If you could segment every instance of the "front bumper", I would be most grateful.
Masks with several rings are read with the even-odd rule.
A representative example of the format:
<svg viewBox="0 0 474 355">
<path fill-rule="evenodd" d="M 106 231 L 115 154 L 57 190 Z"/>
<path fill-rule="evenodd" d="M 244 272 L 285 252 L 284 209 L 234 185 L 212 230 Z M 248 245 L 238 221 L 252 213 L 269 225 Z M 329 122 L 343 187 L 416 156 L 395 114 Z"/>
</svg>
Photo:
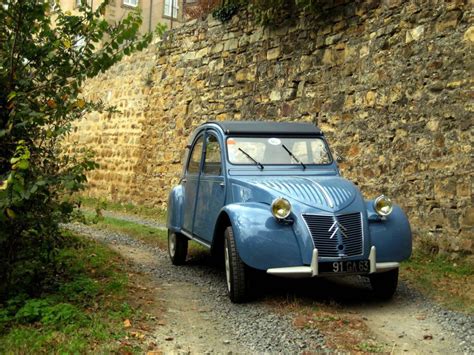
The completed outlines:
<svg viewBox="0 0 474 355">
<path fill-rule="evenodd" d="M 273 268 L 267 269 L 267 273 L 278 276 L 292 278 L 301 278 L 314 277 L 319 275 L 318 264 L 318 250 L 314 249 L 313 251 L 311 263 L 309 266 L 298 266 L 278 268 Z M 399 268 L 400 264 L 397 262 L 386 262 L 376 263 L 376 247 L 372 246 L 369 254 L 370 270 L 369 274 L 387 271 L 394 269 Z"/>
</svg>

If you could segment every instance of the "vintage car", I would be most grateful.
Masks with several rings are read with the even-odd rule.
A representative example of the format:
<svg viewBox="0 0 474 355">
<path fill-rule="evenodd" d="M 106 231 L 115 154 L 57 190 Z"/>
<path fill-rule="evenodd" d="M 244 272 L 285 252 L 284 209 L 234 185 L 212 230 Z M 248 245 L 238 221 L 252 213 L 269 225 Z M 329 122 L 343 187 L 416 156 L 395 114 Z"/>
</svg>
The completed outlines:
<svg viewBox="0 0 474 355">
<path fill-rule="evenodd" d="M 376 295 L 382 298 L 390 298 L 397 288 L 399 264 L 411 255 L 412 240 L 409 222 L 404 212 L 387 197 L 382 194 L 374 200 L 364 200 L 357 186 L 341 177 L 322 131 L 310 123 L 230 121 L 204 123 L 196 129 L 189 140 L 180 184 L 172 189 L 169 196 L 167 225 L 169 255 L 173 264 L 178 265 L 185 263 L 189 239 L 210 249 L 212 254 L 222 256 L 225 266 L 228 294 L 232 302 L 242 302 L 249 297 L 248 273 L 256 269 L 274 275 L 285 277 L 308 277 L 356 274 L 367 276 Z"/>
</svg>

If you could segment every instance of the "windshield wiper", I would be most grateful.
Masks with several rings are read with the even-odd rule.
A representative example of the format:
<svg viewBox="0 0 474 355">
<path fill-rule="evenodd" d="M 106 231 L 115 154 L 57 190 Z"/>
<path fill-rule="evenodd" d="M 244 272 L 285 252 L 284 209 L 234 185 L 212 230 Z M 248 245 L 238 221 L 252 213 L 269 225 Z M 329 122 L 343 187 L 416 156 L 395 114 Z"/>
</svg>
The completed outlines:
<svg viewBox="0 0 474 355">
<path fill-rule="evenodd" d="M 239 148 L 237 149 L 240 151 L 248 158 L 252 161 L 262 170 L 264 169 L 264 167 L 261 163 L 257 161 L 253 158 L 246 152 L 243 149 Z"/>
<path fill-rule="evenodd" d="M 292 157 L 297 163 L 301 164 L 304 170 L 306 169 L 306 165 L 299 160 L 283 143 L 282 146 L 286 151 L 287 151 L 291 158 Z"/>
</svg>

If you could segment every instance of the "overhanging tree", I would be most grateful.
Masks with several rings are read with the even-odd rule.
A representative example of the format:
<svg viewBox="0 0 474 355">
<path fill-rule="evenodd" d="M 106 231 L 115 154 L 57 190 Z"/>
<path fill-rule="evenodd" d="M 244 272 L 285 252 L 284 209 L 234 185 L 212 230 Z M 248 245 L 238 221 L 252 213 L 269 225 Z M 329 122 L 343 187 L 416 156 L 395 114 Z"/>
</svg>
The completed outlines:
<svg viewBox="0 0 474 355">
<path fill-rule="evenodd" d="M 104 18 L 107 1 L 94 11 L 84 1 L 75 14 L 64 12 L 54 2 L 33 0 L 3 0 L 0 9 L 0 254 L 0 300 L 17 291 L 35 292 L 50 275 L 54 253 L 61 239 L 58 224 L 68 220 L 75 206 L 74 200 L 69 196 L 85 187 L 86 172 L 96 166 L 88 153 L 73 154 L 63 150 L 61 142 L 71 129 L 72 123 L 91 110 L 108 110 L 101 102 L 88 102 L 82 94 L 81 87 L 85 80 L 102 72 L 131 52 L 145 48 L 151 39 L 151 34 L 141 37 L 137 34 L 141 23 L 139 12 L 133 12 L 118 24 L 109 24 Z"/>
</svg>

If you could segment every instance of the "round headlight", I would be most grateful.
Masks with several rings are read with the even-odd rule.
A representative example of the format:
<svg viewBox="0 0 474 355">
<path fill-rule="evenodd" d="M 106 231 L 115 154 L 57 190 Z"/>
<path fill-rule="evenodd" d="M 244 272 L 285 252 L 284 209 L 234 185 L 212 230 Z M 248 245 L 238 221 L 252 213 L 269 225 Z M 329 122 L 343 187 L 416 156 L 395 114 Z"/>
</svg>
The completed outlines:
<svg viewBox="0 0 474 355">
<path fill-rule="evenodd" d="M 273 216 L 278 219 L 283 219 L 287 218 L 290 214 L 291 210 L 291 205 L 289 201 L 283 198 L 277 198 L 272 202 L 271 209 Z"/>
<path fill-rule="evenodd" d="M 374 202 L 374 208 L 377 214 L 381 216 L 387 216 L 391 213 L 393 209 L 393 205 L 391 200 L 387 197 L 383 195 L 382 195 L 378 197 L 377 197 Z"/>
</svg>

